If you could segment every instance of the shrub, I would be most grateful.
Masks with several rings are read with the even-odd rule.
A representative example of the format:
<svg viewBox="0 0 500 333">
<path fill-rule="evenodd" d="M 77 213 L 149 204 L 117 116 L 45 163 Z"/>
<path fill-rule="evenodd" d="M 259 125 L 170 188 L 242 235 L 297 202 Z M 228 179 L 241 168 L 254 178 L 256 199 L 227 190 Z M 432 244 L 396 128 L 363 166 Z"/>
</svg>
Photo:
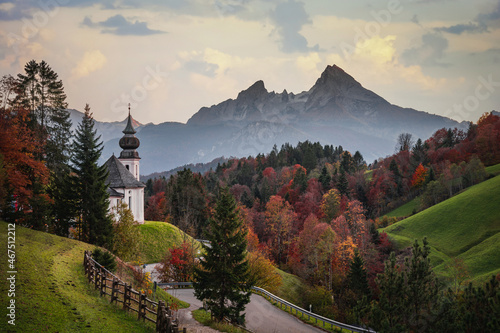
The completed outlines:
<svg viewBox="0 0 500 333">
<path fill-rule="evenodd" d="M 111 272 L 114 272 L 116 268 L 116 262 L 115 258 L 110 252 L 104 251 L 99 248 L 95 248 L 93 252 L 92 253 L 92 258 L 98 263 Z"/>
</svg>

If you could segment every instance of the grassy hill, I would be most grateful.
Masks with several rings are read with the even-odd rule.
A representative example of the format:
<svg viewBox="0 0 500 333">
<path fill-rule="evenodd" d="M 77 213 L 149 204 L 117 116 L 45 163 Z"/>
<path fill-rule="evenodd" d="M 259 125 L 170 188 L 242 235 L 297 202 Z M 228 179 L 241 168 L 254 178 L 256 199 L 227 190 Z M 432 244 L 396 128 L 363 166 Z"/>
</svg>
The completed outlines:
<svg viewBox="0 0 500 333">
<path fill-rule="evenodd" d="M 417 197 L 412 200 L 406 203 L 386 214 L 386 216 L 391 217 L 399 217 L 397 218 L 407 217 L 413 214 L 415 212 L 413 211 L 418 211 L 420 204 L 420 199 L 421 198 Z"/>
<path fill-rule="evenodd" d="M 147 221 L 143 224 L 138 226 L 141 234 L 140 250 L 142 263 L 148 264 L 160 262 L 170 248 L 181 245 L 183 241 L 194 242 L 194 244 L 201 247 L 200 243 L 173 225 L 165 222 L 155 222 Z"/>
<path fill-rule="evenodd" d="M 94 246 L 81 242 L 16 226 L 16 293 L 15 297 L 16 311 L 16 327 L 10 326 L 5 318 L 0 321 L 0 332 L 38 332 L 42 331 L 51 332 L 155 332 L 154 326 L 149 323 L 138 322 L 136 315 L 125 312 L 118 306 L 109 303 L 109 298 L 101 297 L 87 281 L 84 274 L 83 265 L 83 254 L 85 250 L 92 250 Z M 0 271 L 2 302 L 5 311 L 8 287 L 6 278 L 7 250 L 2 250 L 0 254 L 0 259 L 3 266 Z M 3 249 L 7 248 L 7 223 L 0 221 L 0 232 L 3 236 L 1 245 Z"/>
<path fill-rule="evenodd" d="M 478 282 L 488 279 L 490 275 L 500 273 L 500 223 L 500 176 L 496 176 L 482 183 L 478 184 L 451 198 L 406 219 L 392 225 L 382 230 L 388 233 L 391 238 L 398 242 L 399 247 L 410 246 L 415 239 L 421 240 L 425 236 L 428 240 L 433 250 L 431 259 L 437 273 L 442 276 L 446 275 L 445 264 L 451 258 L 457 257 L 462 259 L 469 268 L 472 279 Z"/>
</svg>

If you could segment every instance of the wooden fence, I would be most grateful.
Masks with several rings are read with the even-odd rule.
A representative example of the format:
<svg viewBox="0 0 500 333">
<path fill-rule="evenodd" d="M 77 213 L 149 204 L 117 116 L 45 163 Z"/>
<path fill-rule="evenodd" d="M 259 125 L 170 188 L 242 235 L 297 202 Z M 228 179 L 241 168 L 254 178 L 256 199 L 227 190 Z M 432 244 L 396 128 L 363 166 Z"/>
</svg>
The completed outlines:
<svg viewBox="0 0 500 333">
<path fill-rule="evenodd" d="M 178 322 L 174 319 L 172 311 L 169 306 L 162 301 L 157 302 L 150 300 L 145 294 L 132 289 L 131 285 L 125 283 L 94 260 L 89 251 L 85 251 L 84 256 L 84 267 L 89 283 L 94 284 L 96 290 L 99 290 L 100 296 L 109 295 L 111 303 L 121 303 L 125 311 L 132 311 L 138 313 L 138 320 L 149 321 L 156 324 L 156 332 L 163 333 L 179 333 Z M 186 332 L 185 327 L 182 332 Z"/>
</svg>

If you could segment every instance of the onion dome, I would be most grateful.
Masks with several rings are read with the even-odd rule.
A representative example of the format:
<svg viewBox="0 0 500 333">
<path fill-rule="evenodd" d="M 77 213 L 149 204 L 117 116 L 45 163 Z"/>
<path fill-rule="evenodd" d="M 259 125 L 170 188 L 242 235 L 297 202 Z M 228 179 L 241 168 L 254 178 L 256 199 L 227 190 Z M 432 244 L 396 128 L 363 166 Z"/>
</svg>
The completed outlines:
<svg viewBox="0 0 500 333">
<path fill-rule="evenodd" d="M 123 150 L 120 154 L 120 158 L 139 158 L 138 152 L 134 150 L 140 146 L 140 141 L 135 135 L 136 132 L 132 124 L 132 118 L 130 112 L 130 104 L 129 107 L 129 113 L 126 127 L 123 131 L 124 135 L 119 141 L 119 145 Z"/>
</svg>

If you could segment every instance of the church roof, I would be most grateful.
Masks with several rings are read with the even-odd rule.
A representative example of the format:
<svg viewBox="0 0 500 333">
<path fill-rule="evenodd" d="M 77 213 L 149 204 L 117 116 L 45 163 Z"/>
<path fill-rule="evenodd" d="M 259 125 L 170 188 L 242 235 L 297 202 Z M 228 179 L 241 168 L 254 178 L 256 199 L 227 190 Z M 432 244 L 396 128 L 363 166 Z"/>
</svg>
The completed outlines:
<svg viewBox="0 0 500 333">
<path fill-rule="evenodd" d="M 130 112 L 130 105 L 129 108 L 129 114 L 128 116 L 126 128 L 122 131 L 125 134 L 132 134 L 132 135 L 136 133 L 135 129 L 133 127 L 132 122 L 132 118 Z"/>
<path fill-rule="evenodd" d="M 108 178 L 108 186 L 111 188 L 136 188 L 145 187 L 145 185 L 137 180 L 127 168 L 113 155 L 105 163 L 109 173 Z"/>
<path fill-rule="evenodd" d="M 117 191 L 112 188 L 108 187 L 107 189 L 107 193 L 108 193 L 110 197 L 118 197 L 123 198 L 125 195 L 122 193 L 117 192 Z"/>
</svg>

